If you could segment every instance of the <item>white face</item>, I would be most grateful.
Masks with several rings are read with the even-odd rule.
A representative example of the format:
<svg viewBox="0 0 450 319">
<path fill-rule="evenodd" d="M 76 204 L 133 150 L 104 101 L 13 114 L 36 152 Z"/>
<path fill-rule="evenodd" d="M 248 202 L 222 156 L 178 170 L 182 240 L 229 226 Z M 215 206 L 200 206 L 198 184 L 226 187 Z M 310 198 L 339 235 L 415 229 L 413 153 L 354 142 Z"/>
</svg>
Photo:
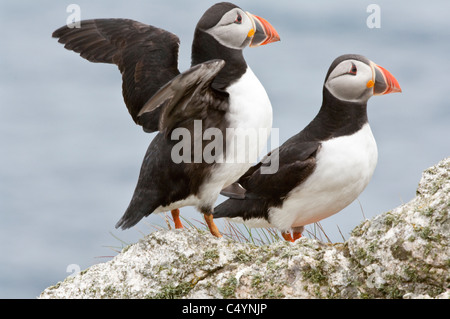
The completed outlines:
<svg viewBox="0 0 450 319">
<path fill-rule="evenodd" d="M 337 98 L 344 101 L 357 102 L 365 103 L 373 94 L 374 74 L 372 67 L 360 61 L 350 59 L 344 61 L 337 65 L 333 71 L 330 74 L 325 85 L 330 92 L 332 94 Z"/>
<path fill-rule="evenodd" d="M 226 13 L 218 23 L 213 27 L 205 31 L 211 35 L 221 44 L 227 47 L 235 49 L 242 49 L 249 45 L 255 30 L 252 19 L 242 10 L 238 8 L 235 8 Z"/>
</svg>

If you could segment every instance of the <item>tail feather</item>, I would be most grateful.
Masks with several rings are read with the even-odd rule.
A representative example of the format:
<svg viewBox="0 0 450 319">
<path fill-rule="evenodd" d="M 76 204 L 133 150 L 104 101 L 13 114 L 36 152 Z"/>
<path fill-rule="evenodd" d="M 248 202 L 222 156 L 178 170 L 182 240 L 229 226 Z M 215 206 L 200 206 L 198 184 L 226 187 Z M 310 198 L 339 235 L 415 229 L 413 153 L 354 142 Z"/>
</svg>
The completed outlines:
<svg viewBox="0 0 450 319">
<path fill-rule="evenodd" d="M 115 228 L 120 228 L 123 230 L 130 228 L 137 224 L 141 219 L 151 214 L 157 207 L 154 207 L 153 201 L 150 201 L 149 198 L 143 198 L 140 196 L 133 196 L 133 198 L 124 214 L 118 222 L 116 223 Z"/>
<path fill-rule="evenodd" d="M 116 223 L 115 228 L 119 229 L 120 228 L 123 230 L 130 228 L 137 224 L 145 215 L 144 215 L 140 213 L 133 212 L 131 213 L 127 210 L 120 220 Z"/>
<path fill-rule="evenodd" d="M 230 198 L 214 208 L 214 212 L 213 214 L 214 218 L 231 218 L 240 217 L 245 220 L 253 218 L 268 218 L 268 211 L 267 204 L 264 200 L 260 199 L 238 199 Z"/>
<path fill-rule="evenodd" d="M 213 214 L 214 218 L 226 218 L 241 217 L 242 213 L 240 208 L 242 208 L 240 204 L 244 202 L 244 200 L 232 199 L 228 199 L 214 208 Z"/>
</svg>

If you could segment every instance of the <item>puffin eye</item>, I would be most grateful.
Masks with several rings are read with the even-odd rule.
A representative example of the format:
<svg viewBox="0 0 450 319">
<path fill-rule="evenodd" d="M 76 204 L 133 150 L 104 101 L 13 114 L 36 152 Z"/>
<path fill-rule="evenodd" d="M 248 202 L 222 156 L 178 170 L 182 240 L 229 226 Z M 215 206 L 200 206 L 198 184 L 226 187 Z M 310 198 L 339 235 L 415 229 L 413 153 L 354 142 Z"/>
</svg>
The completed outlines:
<svg viewBox="0 0 450 319">
<path fill-rule="evenodd" d="M 352 61 L 352 65 L 350 71 L 349 70 L 348 74 L 355 75 L 357 74 L 357 68 L 356 66 Z"/>
<path fill-rule="evenodd" d="M 237 17 L 234 23 L 239 24 L 243 23 L 242 22 L 242 16 L 238 13 Z"/>
</svg>

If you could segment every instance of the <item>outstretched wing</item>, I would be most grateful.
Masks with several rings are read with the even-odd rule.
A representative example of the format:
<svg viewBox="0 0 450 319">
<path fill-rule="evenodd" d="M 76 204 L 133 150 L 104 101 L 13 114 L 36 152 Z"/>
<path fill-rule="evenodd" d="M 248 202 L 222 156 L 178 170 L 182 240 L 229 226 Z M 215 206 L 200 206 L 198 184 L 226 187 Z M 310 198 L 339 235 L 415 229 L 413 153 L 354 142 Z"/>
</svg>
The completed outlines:
<svg viewBox="0 0 450 319">
<path fill-rule="evenodd" d="M 210 86 L 216 76 L 225 65 L 225 61 L 221 60 L 211 60 L 194 66 L 188 70 L 180 74 L 158 91 L 143 107 L 138 116 L 138 120 L 142 116 L 159 108 L 162 112 L 159 121 L 159 130 L 167 135 L 176 127 L 181 126 L 188 121 L 197 120 L 202 120 L 206 118 L 209 110 L 226 110 L 226 103 L 225 103 L 228 93 L 217 91 Z M 164 104 L 163 108 L 159 107 Z"/>
<path fill-rule="evenodd" d="M 179 37 L 165 30 L 127 19 L 94 19 L 81 21 L 81 28 L 71 28 L 64 26 L 55 31 L 52 36 L 59 39 L 66 49 L 79 53 L 81 57 L 93 62 L 116 64 L 121 72 L 123 81 L 123 95 L 125 103 L 134 121 L 138 124 L 143 126 L 145 131 L 152 132 L 157 130 L 160 108 L 141 117 L 138 122 L 137 116 L 146 102 L 164 85 L 180 73 L 178 67 Z"/>
</svg>

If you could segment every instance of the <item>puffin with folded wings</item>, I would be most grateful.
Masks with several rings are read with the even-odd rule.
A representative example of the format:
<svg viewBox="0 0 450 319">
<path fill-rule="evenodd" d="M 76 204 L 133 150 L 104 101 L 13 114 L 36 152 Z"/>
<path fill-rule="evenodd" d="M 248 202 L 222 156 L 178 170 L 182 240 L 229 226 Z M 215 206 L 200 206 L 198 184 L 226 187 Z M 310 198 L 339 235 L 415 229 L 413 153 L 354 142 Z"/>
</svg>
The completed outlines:
<svg viewBox="0 0 450 319">
<path fill-rule="evenodd" d="M 355 200 L 368 184 L 374 172 L 377 162 L 377 147 L 368 122 L 367 111 L 367 101 L 373 96 L 401 92 L 400 85 L 390 72 L 361 55 L 350 54 L 337 57 L 330 67 L 323 88 L 323 103 L 317 115 L 300 133 L 293 136 L 250 169 L 234 183 L 223 190 L 222 194 L 230 198 L 214 208 L 214 218 L 224 217 L 236 222 L 242 222 L 251 227 L 274 227 L 280 230 L 285 240 L 294 241 L 301 237 L 304 226 L 321 220 L 338 212 Z M 268 165 L 278 169 L 267 170 Z"/>
<path fill-rule="evenodd" d="M 208 143 L 203 138 L 212 128 L 222 131 L 223 145 L 232 145 L 239 150 L 245 147 L 261 149 L 265 146 L 272 124 L 272 109 L 270 101 L 264 88 L 245 61 L 242 50 L 247 46 L 256 47 L 281 40 L 278 33 L 265 19 L 244 11 L 234 4 L 223 2 L 214 5 L 205 12 L 196 26 L 192 47 L 192 67 L 183 73 L 179 72 L 177 65 L 179 42 L 178 37 L 164 30 L 135 21 L 123 19 L 100 19 L 81 21 L 81 29 L 63 27 L 52 33 L 65 47 L 78 53 L 84 58 L 92 62 L 112 63 L 118 66 L 123 78 L 123 97 L 133 120 L 147 132 L 159 131 L 148 148 L 142 164 L 136 188 L 128 208 L 115 227 L 125 229 L 132 227 L 144 217 L 156 212 L 171 211 L 176 228 L 183 228 L 179 215 L 179 207 L 194 206 L 202 213 L 213 236 L 222 237 L 213 221 L 212 212 L 216 200 L 221 190 L 232 183 L 251 166 L 250 161 L 235 161 L 225 147 L 221 150 L 222 154 L 214 155 L 225 160 L 209 162 L 203 159 L 202 154 Z M 227 128 L 240 129 L 266 129 L 267 135 L 251 145 L 227 143 L 235 140 L 234 131 Z M 190 160 L 181 160 L 174 150 L 179 142 L 177 135 L 180 131 L 188 136 Z M 200 151 L 201 161 L 197 160 Z M 249 153 L 254 150 L 246 149 Z"/>
</svg>

